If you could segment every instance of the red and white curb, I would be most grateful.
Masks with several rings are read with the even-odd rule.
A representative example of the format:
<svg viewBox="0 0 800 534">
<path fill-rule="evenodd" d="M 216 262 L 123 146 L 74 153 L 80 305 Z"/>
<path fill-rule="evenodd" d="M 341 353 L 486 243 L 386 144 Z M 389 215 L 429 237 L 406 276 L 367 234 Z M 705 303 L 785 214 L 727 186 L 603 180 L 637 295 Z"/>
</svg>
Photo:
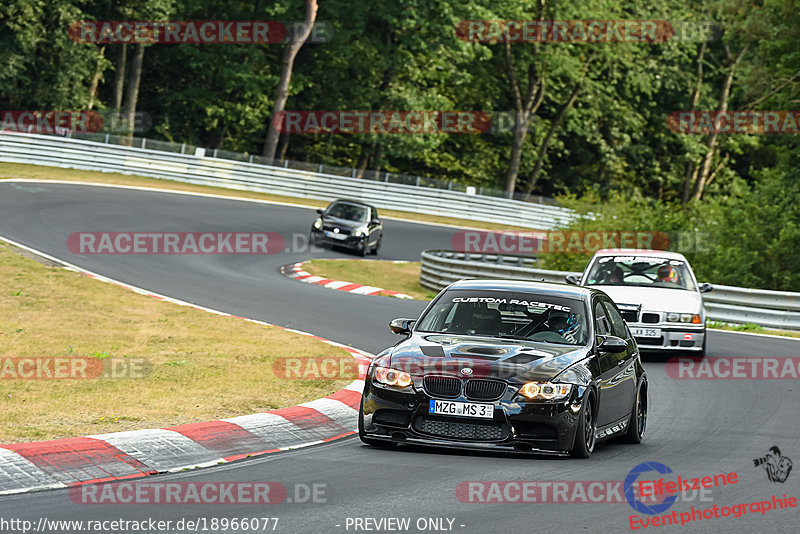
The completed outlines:
<svg viewBox="0 0 800 534">
<path fill-rule="evenodd" d="M 373 295 L 390 296 L 403 299 L 413 299 L 412 296 L 395 291 L 343 281 L 329 279 L 319 276 L 313 275 L 303 270 L 302 266 L 309 261 L 305 261 L 282 267 L 282 273 L 286 276 L 305 283 L 320 285 L 327 288 L 363 295 Z M 393 263 L 408 263 L 403 261 Z"/>
<path fill-rule="evenodd" d="M 319 444 L 354 434 L 357 429 L 358 410 L 367 366 L 373 355 L 308 333 L 246 318 L 238 318 L 266 326 L 272 326 L 313 338 L 346 350 L 359 362 L 359 378 L 343 389 L 323 398 L 291 407 L 214 421 L 195 423 L 159 429 L 148 429 L 38 442 L 0 445 L 0 495 L 139 477 L 161 473 L 215 465 L 253 456 Z M 155 293 L 91 272 L 13 241 L 0 237 L 5 242 L 33 253 L 98 280 L 121 286 L 141 294 L 223 316 L 236 316 Z"/>
</svg>

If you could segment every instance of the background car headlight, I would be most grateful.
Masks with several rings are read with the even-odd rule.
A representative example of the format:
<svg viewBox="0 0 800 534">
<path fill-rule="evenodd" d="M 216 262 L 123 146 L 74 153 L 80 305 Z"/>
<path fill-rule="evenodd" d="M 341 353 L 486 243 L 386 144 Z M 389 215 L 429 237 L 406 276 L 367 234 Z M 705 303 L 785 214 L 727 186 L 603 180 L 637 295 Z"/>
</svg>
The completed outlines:
<svg viewBox="0 0 800 534">
<path fill-rule="evenodd" d="M 699 314 L 684 313 L 680 314 L 676 313 L 670 313 L 666 315 L 667 322 L 677 322 L 698 324 L 702 324 Z"/>
<path fill-rule="evenodd" d="M 314 225 L 313 225 L 315 229 L 321 229 L 322 227 L 322 222 L 321 218 L 318 218 L 314 223 Z"/>
<path fill-rule="evenodd" d="M 568 396 L 572 389 L 572 384 L 565 384 L 545 382 L 529 382 L 520 388 L 518 395 L 531 400 L 539 398 L 546 400 L 562 400 Z"/>
<path fill-rule="evenodd" d="M 366 236 L 368 232 L 367 228 L 362 226 L 362 227 L 357 228 L 354 233 L 355 237 L 362 237 Z"/>
<path fill-rule="evenodd" d="M 403 387 L 407 387 L 412 384 L 412 380 L 410 374 L 406 372 L 384 367 L 376 367 L 374 371 L 374 379 L 379 383 L 390 386 Z"/>
</svg>

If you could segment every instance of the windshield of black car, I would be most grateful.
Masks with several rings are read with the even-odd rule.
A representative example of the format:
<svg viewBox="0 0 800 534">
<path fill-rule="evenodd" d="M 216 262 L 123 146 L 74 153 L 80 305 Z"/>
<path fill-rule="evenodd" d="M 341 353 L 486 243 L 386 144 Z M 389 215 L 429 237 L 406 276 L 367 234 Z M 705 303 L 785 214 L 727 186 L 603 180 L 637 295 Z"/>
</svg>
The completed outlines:
<svg viewBox="0 0 800 534">
<path fill-rule="evenodd" d="M 355 222 L 366 222 L 369 210 L 367 207 L 346 203 L 336 203 L 329 207 L 326 214 L 328 216 Z"/>
<path fill-rule="evenodd" d="M 584 303 L 578 299 L 563 298 L 523 292 L 452 289 L 441 295 L 418 322 L 417 331 L 494 337 L 576 345 L 585 345 L 587 337 L 587 325 Z"/>
<path fill-rule="evenodd" d="M 632 256 L 608 256 L 600 257 L 593 265 L 584 285 L 600 285 L 667 288 L 694 291 L 696 290 L 688 265 L 684 260 L 644 256 Z"/>
</svg>

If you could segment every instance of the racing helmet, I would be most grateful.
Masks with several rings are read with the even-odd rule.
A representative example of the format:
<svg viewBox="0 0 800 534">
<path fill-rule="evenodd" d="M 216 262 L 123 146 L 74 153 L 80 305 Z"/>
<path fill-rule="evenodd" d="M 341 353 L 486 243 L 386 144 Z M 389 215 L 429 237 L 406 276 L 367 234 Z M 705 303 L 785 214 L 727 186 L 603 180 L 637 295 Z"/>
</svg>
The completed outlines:
<svg viewBox="0 0 800 534">
<path fill-rule="evenodd" d="M 557 333 L 569 340 L 573 342 L 581 337 L 579 333 L 582 326 L 581 323 L 580 316 L 574 313 L 570 313 L 566 314 L 560 314 L 553 317 L 548 320 L 548 324 L 550 325 L 552 331 Z"/>
<path fill-rule="evenodd" d="M 676 268 L 672 266 L 668 265 L 663 265 L 658 268 L 657 275 L 658 276 L 657 280 L 662 282 L 678 283 L 678 272 Z"/>
</svg>

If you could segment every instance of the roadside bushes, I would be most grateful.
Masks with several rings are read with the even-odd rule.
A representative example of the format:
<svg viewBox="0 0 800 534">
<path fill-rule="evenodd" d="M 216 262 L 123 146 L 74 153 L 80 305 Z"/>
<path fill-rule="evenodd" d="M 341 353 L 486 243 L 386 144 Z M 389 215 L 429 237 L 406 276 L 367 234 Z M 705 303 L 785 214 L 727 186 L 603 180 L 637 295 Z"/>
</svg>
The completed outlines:
<svg viewBox="0 0 800 534">
<path fill-rule="evenodd" d="M 619 231 L 664 232 L 670 237 L 669 249 L 682 253 L 690 260 L 699 282 L 787 291 L 800 291 L 800 177 L 798 172 L 783 176 L 777 168 L 759 171 L 758 179 L 752 187 L 742 182 L 735 184 L 727 194 L 683 205 L 679 202 L 661 203 L 635 196 L 615 195 L 603 202 L 592 192 L 582 197 L 566 196 L 559 199 L 562 205 L 578 212 L 582 216 L 566 229 L 577 231 Z M 549 269 L 582 271 L 592 254 L 546 254 L 541 257 L 543 267 Z"/>
</svg>

